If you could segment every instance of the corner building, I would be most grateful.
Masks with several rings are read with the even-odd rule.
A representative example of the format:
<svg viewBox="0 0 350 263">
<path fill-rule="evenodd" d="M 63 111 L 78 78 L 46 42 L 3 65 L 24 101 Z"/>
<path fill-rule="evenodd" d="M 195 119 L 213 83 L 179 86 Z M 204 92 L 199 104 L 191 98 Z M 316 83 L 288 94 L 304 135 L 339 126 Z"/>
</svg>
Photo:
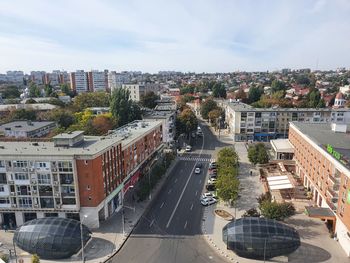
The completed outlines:
<svg viewBox="0 0 350 263">
<path fill-rule="evenodd" d="M 108 136 L 84 136 L 82 132 L 63 133 L 54 137 L 52 141 L 46 141 L 30 142 L 26 141 L 8 142 L 0 142 L 0 225 L 6 225 L 11 228 L 21 225 L 25 222 L 33 219 L 47 217 L 56 217 L 71 218 L 79 220 L 85 216 L 84 223 L 91 228 L 98 228 L 101 222 L 109 217 L 120 208 L 122 195 L 136 182 L 146 166 L 151 162 L 163 145 L 162 138 L 162 121 L 136 121 L 111 132 Z"/>
<path fill-rule="evenodd" d="M 332 227 L 340 244 L 348 256 L 350 256 L 350 158 L 350 137 L 347 125 L 343 124 L 313 124 L 307 123 L 291 122 L 289 132 L 289 140 L 295 149 L 294 152 L 294 159 L 296 162 L 296 173 L 301 179 L 304 185 L 312 194 L 312 199 L 316 206 L 326 208 L 334 218 Z M 321 214 L 318 218 L 322 218 Z"/>
</svg>

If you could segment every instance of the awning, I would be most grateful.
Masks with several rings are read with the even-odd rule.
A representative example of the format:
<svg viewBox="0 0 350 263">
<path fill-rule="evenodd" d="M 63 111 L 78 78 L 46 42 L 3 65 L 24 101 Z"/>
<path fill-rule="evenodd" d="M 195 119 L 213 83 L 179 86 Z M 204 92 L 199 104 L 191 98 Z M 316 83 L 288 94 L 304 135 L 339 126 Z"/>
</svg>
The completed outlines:
<svg viewBox="0 0 350 263">
<path fill-rule="evenodd" d="M 269 185 L 270 190 L 278 190 L 289 189 L 294 188 L 293 184 L 290 181 L 288 177 L 288 176 L 283 175 L 285 176 L 273 176 L 267 177 L 268 187 Z"/>
<path fill-rule="evenodd" d="M 320 207 L 306 206 L 305 209 L 306 213 L 309 217 L 325 219 L 331 220 L 335 220 L 336 218 L 333 212 L 330 208 Z"/>
</svg>

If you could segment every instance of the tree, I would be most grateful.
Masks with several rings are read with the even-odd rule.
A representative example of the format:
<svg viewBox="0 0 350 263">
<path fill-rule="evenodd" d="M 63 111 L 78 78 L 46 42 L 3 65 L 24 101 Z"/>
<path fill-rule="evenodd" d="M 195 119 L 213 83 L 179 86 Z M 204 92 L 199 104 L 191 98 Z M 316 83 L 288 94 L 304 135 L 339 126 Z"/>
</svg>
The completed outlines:
<svg viewBox="0 0 350 263">
<path fill-rule="evenodd" d="M 264 164 L 268 162 L 269 161 L 269 157 L 265 146 L 263 143 L 259 143 L 254 145 L 249 146 L 248 153 L 248 158 L 251 163 L 255 165 L 258 163 L 260 164 Z"/>
<path fill-rule="evenodd" d="M 222 115 L 221 109 L 217 108 L 212 110 L 208 113 L 208 117 L 209 119 L 211 124 L 214 124 L 215 128 L 216 126 L 218 118 Z"/>
<path fill-rule="evenodd" d="M 201 104 L 201 110 L 200 108 L 201 115 L 204 119 L 208 119 L 208 116 L 209 112 L 217 108 L 218 107 L 216 102 L 212 99 L 210 98 L 206 100 Z"/>
<path fill-rule="evenodd" d="M 311 108 L 316 108 L 320 102 L 321 98 L 321 94 L 320 94 L 319 90 L 318 90 L 314 88 L 310 88 L 309 93 L 307 95 L 308 102 L 308 106 Z"/>
<path fill-rule="evenodd" d="M 214 97 L 219 98 L 226 98 L 226 88 L 220 83 L 215 83 L 212 89 L 213 95 Z"/>
<path fill-rule="evenodd" d="M 45 84 L 44 89 L 46 98 L 47 97 L 48 97 L 52 96 L 53 90 L 53 88 L 51 84 L 49 83 L 50 84 Z"/>
<path fill-rule="evenodd" d="M 31 262 L 34 263 L 40 263 L 40 259 L 38 255 L 37 254 L 33 254 L 31 258 Z"/>
<path fill-rule="evenodd" d="M 62 84 L 61 83 L 60 88 L 63 94 L 64 93 L 66 95 L 73 97 L 74 93 L 70 88 L 68 85 L 69 84 L 63 83 L 65 84 Z"/>
<path fill-rule="evenodd" d="M 64 127 L 62 128 L 66 129 L 70 126 L 75 123 L 75 117 L 72 112 L 69 111 L 64 109 L 55 109 L 51 111 L 48 117 L 48 119 L 54 121 L 58 123 L 59 127 Z"/>
<path fill-rule="evenodd" d="M 94 131 L 94 135 L 102 135 L 106 134 L 109 130 L 111 130 L 116 126 L 116 122 L 111 113 L 106 113 L 108 114 L 102 114 L 95 117 L 92 121 L 92 126 Z"/>
<path fill-rule="evenodd" d="M 219 175 L 216 182 L 217 193 L 218 195 L 223 201 L 233 203 L 237 200 L 238 196 L 239 184 L 239 180 L 235 177 L 228 175 Z"/>
<path fill-rule="evenodd" d="M 156 100 L 160 100 L 158 99 L 161 98 L 152 91 L 151 91 L 141 96 L 140 100 L 140 104 L 144 107 L 151 108 L 151 109 L 155 108 L 157 104 Z"/>
<path fill-rule="evenodd" d="M 38 98 L 36 97 L 41 97 L 41 91 L 39 87 L 33 82 L 31 82 L 29 88 L 29 97 L 34 98 L 32 97 Z"/>
<path fill-rule="evenodd" d="M 21 93 L 20 92 L 18 87 L 13 85 L 8 85 L 10 86 L 6 86 L 1 92 L 3 98 L 10 99 L 19 98 Z"/>
<path fill-rule="evenodd" d="M 303 74 L 299 75 L 296 78 L 296 83 L 300 85 L 309 86 L 311 82 L 309 77 L 307 75 Z"/>
<path fill-rule="evenodd" d="M 255 86 L 254 86 L 249 89 L 248 97 L 249 103 L 252 103 L 260 100 L 261 95 L 263 94 L 263 90 Z"/>
<path fill-rule="evenodd" d="M 188 85 L 180 88 L 180 93 L 181 95 L 188 94 L 193 94 L 195 89 L 194 85 Z"/>
<path fill-rule="evenodd" d="M 235 95 L 235 98 L 240 100 L 245 103 L 247 102 L 247 95 L 244 91 L 244 89 L 240 88 Z"/>
<path fill-rule="evenodd" d="M 251 208 L 251 209 L 246 210 L 244 214 L 243 213 L 242 217 L 260 217 L 260 215 L 259 211 L 255 208 Z"/>
<path fill-rule="evenodd" d="M 124 125 L 132 121 L 137 119 L 141 119 L 141 111 L 138 105 L 130 99 L 130 93 L 131 92 L 126 89 L 122 88 L 118 88 L 113 91 L 110 103 L 110 109 L 113 116 L 118 123 L 119 127 L 120 126 Z"/>
<path fill-rule="evenodd" d="M 10 113 L 10 117 L 9 115 L 10 120 L 32 120 L 32 121 L 36 120 L 36 115 L 35 111 L 32 110 L 18 109 Z"/>
<path fill-rule="evenodd" d="M 271 92 L 273 93 L 281 90 L 285 90 L 286 87 L 284 82 L 277 80 L 273 80 L 271 86 Z"/>
<path fill-rule="evenodd" d="M 278 203 L 274 201 L 272 202 L 267 201 L 263 201 L 261 205 L 260 206 L 261 214 L 265 217 L 271 219 L 279 220 L 280 221 L 291 216 L 295 214 L 295 208 L 293 204 L 291 203 Z"/>
<path fill-rule="evenodd" d="M 195 115 L 191 109 L 186 108 L 177 116 L 176 123 L 177 130 L 178 134 L 185 133 L 189 136 L 189 134 L 193 131 L 197 130 L 198 122 L 198 121 Z"/>
<path fill-rule="evenodd" d="M 76 108 L 80 111 L 87 109 L 85 108 L 96 107 L 109 107 L 110 105 L 110 97 L 109 93 L 103 92 L 95 92 L 91 93 L 82 93 L 75 97 L 73 105 Z"/>
</svg>

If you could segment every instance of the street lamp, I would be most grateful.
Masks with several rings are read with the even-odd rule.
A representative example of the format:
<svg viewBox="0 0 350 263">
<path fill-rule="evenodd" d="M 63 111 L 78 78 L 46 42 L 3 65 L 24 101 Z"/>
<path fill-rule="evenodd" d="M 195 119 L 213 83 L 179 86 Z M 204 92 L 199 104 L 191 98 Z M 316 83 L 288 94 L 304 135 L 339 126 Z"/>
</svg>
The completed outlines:
<svg viewBox="0 0 350 263">
<path fill-rule="evenodd" d="M 85 214 L 80 222 L 81 239 L 82 255 L 82 262 L 84 263 L 85 261 L 84 250 L 84 246 L 83 231 L 83 224 L 84 218 L 85 220 L 88 216 L 86 215 Z"/>
</svg>

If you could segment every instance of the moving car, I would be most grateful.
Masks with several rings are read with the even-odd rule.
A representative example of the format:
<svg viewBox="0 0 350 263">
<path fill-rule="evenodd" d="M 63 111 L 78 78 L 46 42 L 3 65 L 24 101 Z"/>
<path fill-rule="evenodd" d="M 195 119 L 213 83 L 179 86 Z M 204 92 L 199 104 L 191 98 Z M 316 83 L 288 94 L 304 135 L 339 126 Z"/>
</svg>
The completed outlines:
<svg viewBox="0 0 350 263">
<path fill-rule="evenodd" d="M 185 149 L 186 152 L 190 152 L 192 149 L 193 148 L 189 145 L 187 145 Z"/>
<path fill-rule="evenodd" d="M 210 197 L 206 197 L 206 198 L 201 199 L 201 201 L 200 201 L 203 206 L 208 206 L 212 204 L 214 204 L 218 201 L 215 199 Z"/>
<path fill-rule="evenodd" d="M 201 169 L 197 167 L 197 169 L 196 167 L 194 172 L 196 173 L 194 174 L 200 174 L 201 170 Z"/>
</svg>

